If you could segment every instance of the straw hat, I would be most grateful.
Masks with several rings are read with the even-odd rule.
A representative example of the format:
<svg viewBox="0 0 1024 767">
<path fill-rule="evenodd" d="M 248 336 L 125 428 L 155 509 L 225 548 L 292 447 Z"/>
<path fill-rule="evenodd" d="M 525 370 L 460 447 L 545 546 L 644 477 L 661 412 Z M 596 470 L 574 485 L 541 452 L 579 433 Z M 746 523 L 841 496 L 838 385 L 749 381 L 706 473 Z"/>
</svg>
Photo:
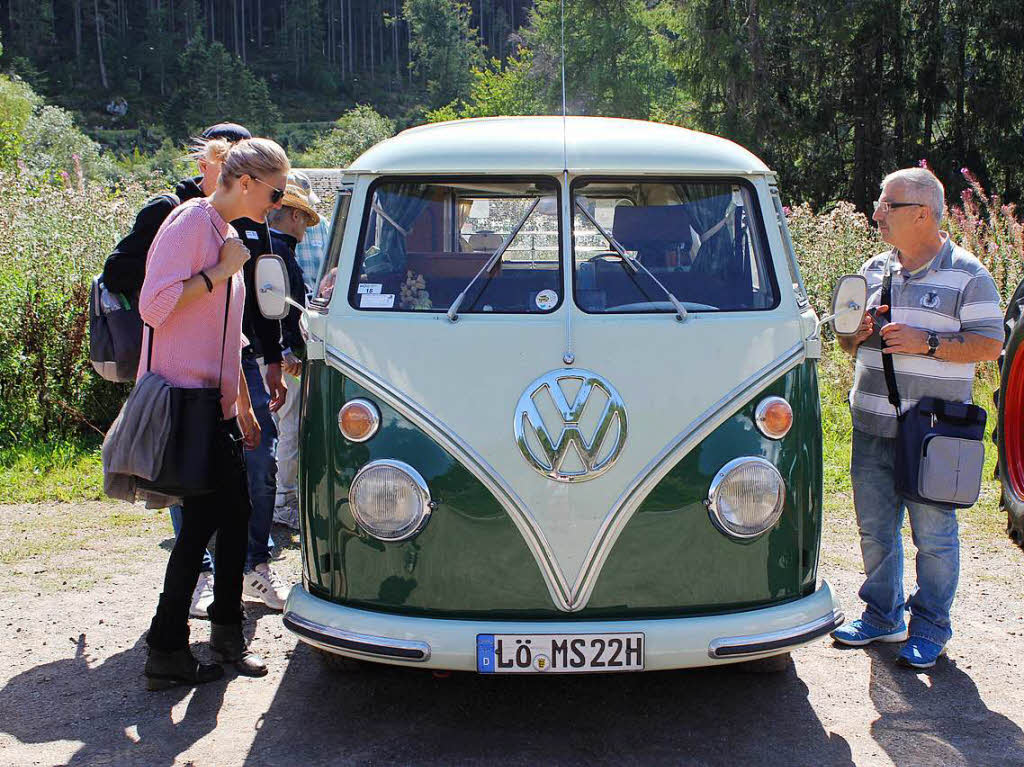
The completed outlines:
<svg viewBox="0 0 1024 767">
<path fill-rule="evenodd" d="M 281 202 L 283 207 L 290 207 L 300 210 L 307 215 L 308 226 L 314 226 L 318 224 L 320 220 L 320 216 L 312 206 L 309 194 L 300 186 L 289 181 L 286 186 L 284 195 Z"/>
<path fill-rule="evenodd" d="M 320 203 L 320 199 L 313 188 L 309 178 L 304 172 L 292 169 L 288 174 L 287 183 L 297 185 L 307 194 L 309 203 L 314 206 Z"/>
</svg>

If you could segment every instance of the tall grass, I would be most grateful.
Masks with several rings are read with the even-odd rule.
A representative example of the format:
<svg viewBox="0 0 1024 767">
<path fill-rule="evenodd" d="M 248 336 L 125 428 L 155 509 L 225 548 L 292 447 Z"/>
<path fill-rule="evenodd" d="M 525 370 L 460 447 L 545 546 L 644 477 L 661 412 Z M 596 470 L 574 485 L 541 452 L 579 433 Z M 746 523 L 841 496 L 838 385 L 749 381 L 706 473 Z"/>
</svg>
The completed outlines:
<svg viewBox="0 0 1024 767">
<path fill-rule="evenodd" d="M 88 285 L 117 240 L 129 229 L 147 193 L 137 185 L 112 191 L 70 176 L 61 184 L 38 182 L 26 171 L 0 173 L 0 318 L 0 447 L 43 438 L 58 439 L 85 431 L 104 430 L 118 410 L 127 390 L 107 383 L 94 374 L 88 361 Z"/>
</svg>

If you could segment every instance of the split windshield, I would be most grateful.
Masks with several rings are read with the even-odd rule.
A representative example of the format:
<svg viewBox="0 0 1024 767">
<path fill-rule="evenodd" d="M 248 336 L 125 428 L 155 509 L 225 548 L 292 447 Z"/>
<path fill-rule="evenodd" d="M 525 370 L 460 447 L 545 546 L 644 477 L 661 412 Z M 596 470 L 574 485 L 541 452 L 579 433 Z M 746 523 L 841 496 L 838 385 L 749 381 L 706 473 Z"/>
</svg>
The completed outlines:
<svg viewBox="0 0 1024 767">
<path fill-rule="evenodd" d="M 745 185 L 738 183 L 684 182 L 652 182 L 627 180 L 580 181 L 573 186 L 575 295 L 578 306 L 589 313 L 673 313 L 677 310 L 666 293 L 671 293 L 687 311 L 742 311 L 771 309 L 777 304 L 777 288 L 763 242 L 760 220 L 754 209 L 754 197 Z M 636 259 L 644 268 L 634 269 L 631 260 Z M 630 258 L 623 260 L 620 249 Z"/>
<path fill-rule="evenodd" d="M 562 287 L 557 186 L 553 179 L 512 180 L 495 178 L 445 181 L 387 180 L 375 184 L 364 218 L 361 240 L 349 295 L 351 306 L 363 310 L 447 312 L 463 291 L 467 294 L 458 304 L 458 313 L 540 313 L 552 311 L 560 304 Z"/>
</svg>

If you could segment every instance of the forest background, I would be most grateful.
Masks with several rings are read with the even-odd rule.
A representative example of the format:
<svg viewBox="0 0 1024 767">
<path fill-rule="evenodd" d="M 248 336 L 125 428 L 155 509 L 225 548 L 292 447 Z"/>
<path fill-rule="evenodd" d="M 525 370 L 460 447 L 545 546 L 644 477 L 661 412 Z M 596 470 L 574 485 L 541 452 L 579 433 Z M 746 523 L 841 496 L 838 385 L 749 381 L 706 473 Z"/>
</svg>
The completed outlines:
<svg viewBox="0 0 1024 767">
<path fill-rule="evenodd" d="M 1024 18 L 1017 0 L 565 0 L 566 89 L 569 113 L 654 119 L 727 136 L 754 151 L 779 172 L 785 195 L 818 208 L 844 199 L 865 212 L 885 171 L 925 159 L 948 185 L 954 201 L 967 185 L 958 171 L 968 166 L 986 187 L 998 188 L 1008 202 L 1020 200 L 1024 182 Z M 175 144 L 216 119 L 232 118 L 281 141 L 293 153 L 309 150 L 339 116 L 358 104 L 368 105 L 398 128 L 441 117 L 559 112 L 560 0 L 0 0 L 1 69 L 17 75 L 51 103 L 69 109 L 87 134 L 121 158 L 158 154 L 165 168 Z M 127 114 L 107 115 L 106 104 L 124 98 Z"/>
<path fill-rule="evenodd" d="M 183 157 L 186 140 L 210 123 L 233 119 L 284 144 L 297 167 L 343 167 L 369 146 L 412 124 L 461 117 L 560 112 L 561 8 L 557 0 L 0 0 L 0 318 L 0 500 L 100 497 L 97 443 L 127 392 L 98 378 L 87 361 L 87 284 L 147 196 L 190 172 Z M 947 184 L 951 232 L 989 266 L 1006 301 L 1023 275 L 1024 231 L 1015 207 L 1024 188 L 1024 18 L 1017 0 L 571 0 L 565 0 L 566 105 L 568 113 L 652 119 L 723 135 L 751 149 L 778 172 L 804 279 L 818 312 L 823 314 L 836 278 L 883 248 L 867 216 L 883 175 L 895 168 L 924 163 Z M 827 342 L 821 374 L 827 491 L 848 490 L 849 420 L 845 404 L 851 364 Z M 979 401 L 988 402 L 997 383 L 994 365 L 979 367 Z"/>
</svg>

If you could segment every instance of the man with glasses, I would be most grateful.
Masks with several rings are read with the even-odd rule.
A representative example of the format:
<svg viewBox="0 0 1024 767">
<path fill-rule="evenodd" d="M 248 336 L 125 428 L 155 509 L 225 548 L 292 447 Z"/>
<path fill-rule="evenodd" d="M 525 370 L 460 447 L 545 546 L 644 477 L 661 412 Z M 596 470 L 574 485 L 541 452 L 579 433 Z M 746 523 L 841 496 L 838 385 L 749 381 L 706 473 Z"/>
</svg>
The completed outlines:
<svg viewBox="0 0 1024 767">
<path fill-rule="evenodd" d="M 868 260 L 860 270 L 868 282 L 868 311 L 856 336 L 838 339 L 843 349 L 856 359 L 854 382 L 849 397 L 853 426 L 851 476 L 866 577 L 858 595 L 867 604 L 862 616 L 832 633 L 838 643 L 860 647 L 875 642 L 902 642 L 908 639 L 899 656 L 900 663 L 916 668 L 932 668 L 952 635 L 950 614 L 959 576 L 959 547 L 957 522 L 954 510 L 903 499 L 896 490 L 894 470 L 897 414 L 889 399 L 881 355 L 891 355 L 904 413 L 925 396 L 970 403 L 976 362 L 996 359 L 1001 351 L 1003 330 L 998 291 L 988 271 L 973 255 L 956 245 L 940 227 L 945 208 L 943 184 L 926 168 L 911 168 L 893 172 L 884 179 L 873 217 L 883 239 L 892 249 Z M 903 555 L 901 531 L 905 509 L 909 514 L 912 534 L 918 553 L 916 563 L 917 587 L 907 600 L 903 592 Z M 881 306 L 882 281 L 887 270 L 891 276 L 891 306 Z M 910 611 L 909 631 L 903 612 Z"/>
</svg>

